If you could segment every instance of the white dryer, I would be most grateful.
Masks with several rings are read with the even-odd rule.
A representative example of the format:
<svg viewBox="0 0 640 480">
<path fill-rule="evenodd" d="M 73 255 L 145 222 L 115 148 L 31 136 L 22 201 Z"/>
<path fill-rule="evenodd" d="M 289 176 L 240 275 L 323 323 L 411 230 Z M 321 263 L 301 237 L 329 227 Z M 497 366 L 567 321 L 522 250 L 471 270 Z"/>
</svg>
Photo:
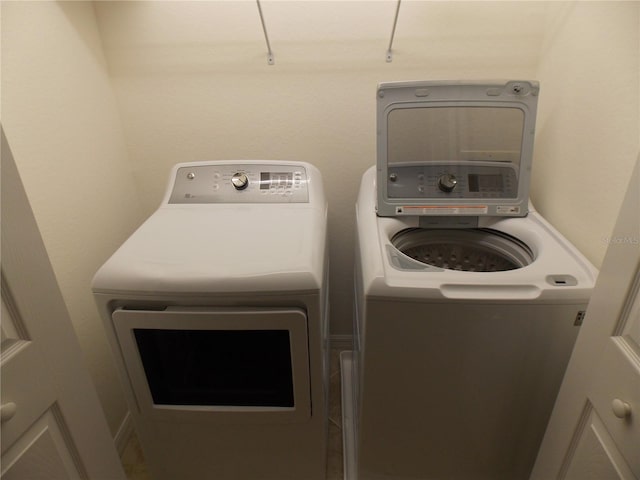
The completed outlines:
<svg viewBox="0 0 640 480">
<path fill-rule="evenodd" d="M 115 253 L 96 273 L 92 286 L 121 378 L 135 428 L 154 479 L 324 479 L 328 422 L 328 356 L 326 203 L 319 171 L 307 162 L 214 161 L 178 164 L 174 168 L 161 206 Z"/>
<path fill-rule="evenodd" d="M 344 358 L 345 389 L 354 393 L 346 398 L 346 431 L 354 433 L 346 443 L 346 463 L 349 480 L 455 480 L 527 480 L 583 317 L 597 272 L 587 260 L 528 204 L 528 192 L 538 87 L 535 82 L 450 83 L 442 82 L 380 84 L 378 91 L 378 163 L 363 175 L 357 206 L 356 302 L 354 356 Z"/>
</svg>

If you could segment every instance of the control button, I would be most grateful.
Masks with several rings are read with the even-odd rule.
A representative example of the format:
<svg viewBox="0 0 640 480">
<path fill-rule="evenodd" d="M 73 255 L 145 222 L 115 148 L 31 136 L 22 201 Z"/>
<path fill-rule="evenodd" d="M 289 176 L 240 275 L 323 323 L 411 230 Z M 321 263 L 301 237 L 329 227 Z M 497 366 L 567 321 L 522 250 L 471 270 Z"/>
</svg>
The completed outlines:
<svg viewBox="0 0 640 480">
<path fill-rule="evenodd" d="M 231 181 L 233 185 L 236 190 L 242 190 L 246 189 L 249 184 L 249 180 L 246 174 L 241 172 L 237 172 L 239 173 L 236 173 L 232 176 Z"/>
<path fill-rule="evenodd" d="M 392 172 L 389 176 L 389 180 L 392 182 L 396 182 L 397 178 L 397 174 L 393 173 Z"/>
<path fill-rule="evenodd" d="M 438 186 L 441 191 L 445 192 L 449 192 L 453 191 L 456 186 L 458 182 L 455 176 L 451 174 L 447 173 L 440 176 L 438 180 Z"/>
</svg>

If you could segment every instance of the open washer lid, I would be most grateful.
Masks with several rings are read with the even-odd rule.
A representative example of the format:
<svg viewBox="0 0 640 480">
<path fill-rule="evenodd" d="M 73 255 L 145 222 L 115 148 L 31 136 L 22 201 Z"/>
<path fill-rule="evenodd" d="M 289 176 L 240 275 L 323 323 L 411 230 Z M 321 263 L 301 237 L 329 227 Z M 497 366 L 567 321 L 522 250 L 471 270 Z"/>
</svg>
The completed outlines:
<svg viewBox="0 0 640 480">
<path fill-rule="evenodd" d="M 440 81 L 436 82 L 404 82 L 382 83 L 377 88 L 377 213 L 381 216 L 419 215 L 426 216 L 526 216 L 527 210 L 539 85 L 536 81 L 493 81 L 487 82 Z"/>
</svg>

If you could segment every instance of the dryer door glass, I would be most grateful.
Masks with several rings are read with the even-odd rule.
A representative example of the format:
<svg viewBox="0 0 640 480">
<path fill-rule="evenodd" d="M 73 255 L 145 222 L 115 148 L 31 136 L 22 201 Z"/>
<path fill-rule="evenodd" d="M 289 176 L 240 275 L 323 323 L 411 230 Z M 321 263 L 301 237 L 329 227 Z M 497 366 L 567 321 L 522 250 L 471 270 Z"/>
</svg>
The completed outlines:
<svg viewBox="0 0 640 480">
<path fill-rule="evenodd" d="M 135 402 L 143 413 L 170 420 L 188 417 L 193 420 L 232 422 L 254 421 L 267 422 L 273 421 L 290 422 L 307 421 L 311 414 L 309 363 L 306 312 L 296 308 L 241 308 L 170 307 L 158 311 L 118 309 L 111 315 Z"/>
<path fill-rule="evenodd" d="M 285 330 L 186 330 L 164 329 L 134 329 L 135 338 L 154 403 L 168 405 L 205 405 L 294 407 L 294 401 L 289 332 Z"/>
</svg>

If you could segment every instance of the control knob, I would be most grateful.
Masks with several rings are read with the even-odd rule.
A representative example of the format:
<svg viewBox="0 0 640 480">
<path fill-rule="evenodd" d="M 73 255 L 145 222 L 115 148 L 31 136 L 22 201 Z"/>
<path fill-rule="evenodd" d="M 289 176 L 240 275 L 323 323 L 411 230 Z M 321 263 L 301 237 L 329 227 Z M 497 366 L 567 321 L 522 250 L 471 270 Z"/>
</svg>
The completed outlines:
<svg viewBox="0 0 640 480">
<path fill-rule="evenodd" d="M 440 176 L 438 180 L 438 186 L 440 190 L 447 193 L 453 191 L 457 184 L 457 178 L 452 174 L 447 173 Z"/>
<path fill-rule="evenodd" d="M 242 190 L 246 189 L 249 184 L 249 180 L 246 174 L 241 172 L 238 172 L 233 175 L 231 179 L 231 182 L 236 190 Z"/>
</svg>

